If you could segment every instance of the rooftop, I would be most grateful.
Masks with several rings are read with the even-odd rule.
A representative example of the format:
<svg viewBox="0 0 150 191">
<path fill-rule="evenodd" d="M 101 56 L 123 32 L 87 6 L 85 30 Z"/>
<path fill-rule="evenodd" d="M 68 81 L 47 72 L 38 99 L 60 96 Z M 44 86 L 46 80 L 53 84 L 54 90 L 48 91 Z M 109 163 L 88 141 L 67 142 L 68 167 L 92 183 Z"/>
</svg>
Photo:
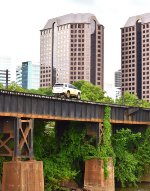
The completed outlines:
<svg viewBox="0 0 150 191">
<path fill-rule="evenodd" d="M 72 13 L 62 16 L 50 19 L 48 21 L 43 29 L 43 30 L 45 29 L 52 28 L 54 22 L 55 23 L 56 22 L 58 27 L 59 26 L 66 24 L 73 23 L 89 23 L 91 22 L 91 18 L 92 19 L 96 20 L 97 23 L 99 24 L 99 23 L 94 15 L 95 14 L 87 13 L 81 13 L 75 14 Z"/>
<path fill-rule="evenodd" d="M 127 27 L 134 26 L 138 20 L 140 20 L 142 24 L 147 23 L 149 23 L 150 21 L 150 13 L 144 13 L 146 14 L 136 15 L 138 16 L 129 17 L 129 18 L 124 26 L 125 27 Z"/>
</svg>

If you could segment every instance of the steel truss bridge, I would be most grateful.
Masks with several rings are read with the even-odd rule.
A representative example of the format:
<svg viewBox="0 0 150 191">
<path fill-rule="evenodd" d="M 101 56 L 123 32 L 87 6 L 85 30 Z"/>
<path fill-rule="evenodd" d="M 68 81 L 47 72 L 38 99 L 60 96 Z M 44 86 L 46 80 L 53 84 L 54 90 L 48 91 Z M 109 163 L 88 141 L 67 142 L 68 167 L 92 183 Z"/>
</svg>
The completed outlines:
<svg viewBox="0 0 150 191">
<path fill-rule="evenodd" d="M 135 125 L 143 125 L 150 126 L 150 109 L 146 109 L 137 107 L 131 107 L 118 105 L 114 105 L 84 101 L 73 99 L 65 99 L 57 98 L 49 96 L 26 93 L 15 92 L 4 90 L 0 90 L 0 132 L 2 136 L 0 136 L 0 156 L 10 156 L 16 158 L 26 158 L 33 159 L 33 133 L 34 121 L 35 119 L 50 120 L 57 121 L 60 126 L 65 122 L 70 121 L 77 121 L 84 122 L 95 125 L 99 127 L 99 133 L 103 132 L 103 125 L 104 111 L 106 106 L 109 106 L 111 109 L 111 117 L 110 121 L 112 124 Z"/>
</svg>

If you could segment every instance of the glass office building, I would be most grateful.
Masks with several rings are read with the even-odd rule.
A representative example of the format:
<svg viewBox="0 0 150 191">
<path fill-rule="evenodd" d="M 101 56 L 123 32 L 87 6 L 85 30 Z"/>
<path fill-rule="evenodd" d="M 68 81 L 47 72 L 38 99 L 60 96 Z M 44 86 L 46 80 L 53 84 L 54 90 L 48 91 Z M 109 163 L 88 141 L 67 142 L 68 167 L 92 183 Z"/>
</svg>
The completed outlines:
<svg viewBox="0 0 150 191">
<path fill-rule="evenodd" d="M 40 86 L 40 67 L 39 63 L 34 64 L 30 61 L 26 61 L 28 62 L 22 62 L 22 66 L 18 66 L 16 70 L 16 80 L 17 84 L 23 87 L 23 88 L 30 89 L 38 89 Z"/>
</svg>

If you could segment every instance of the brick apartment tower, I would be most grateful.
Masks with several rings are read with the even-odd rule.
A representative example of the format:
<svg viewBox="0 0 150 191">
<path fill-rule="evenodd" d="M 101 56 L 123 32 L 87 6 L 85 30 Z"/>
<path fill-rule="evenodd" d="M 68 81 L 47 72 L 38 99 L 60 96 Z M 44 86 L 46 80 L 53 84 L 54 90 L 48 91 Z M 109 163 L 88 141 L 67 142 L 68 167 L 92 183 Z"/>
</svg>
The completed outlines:
<svg viewBox="0 0 150 191">
<path fill-rule="evenodd" d="M 130 17 L 123 28 L 121 28 L 121 56 L 122 78 L 122 96 L 125 91 L 129 91 L 129 92 L 137 95 L 140 99 L 144 99 L 148 101 L 150 101 L 150 13 L 146 13 L 141 15 Z"/>
<path fill-rule="evenodd" d="M 86 14 L 81 13 L 77 14 L 70 14 L 58 17 L 48 20 L 45 26 L 40 32 L 40 87 L 48 87 L 52 85 L 56 82 L 62 83 L 66 82 L 71 83 L 78 80 L 83 80 L 88 81 L 103 88 L 103 84 L 104 62 L 104 26 L 99 23 L 96 18 L 93 14 L 85 13 Z"/>
</svg>

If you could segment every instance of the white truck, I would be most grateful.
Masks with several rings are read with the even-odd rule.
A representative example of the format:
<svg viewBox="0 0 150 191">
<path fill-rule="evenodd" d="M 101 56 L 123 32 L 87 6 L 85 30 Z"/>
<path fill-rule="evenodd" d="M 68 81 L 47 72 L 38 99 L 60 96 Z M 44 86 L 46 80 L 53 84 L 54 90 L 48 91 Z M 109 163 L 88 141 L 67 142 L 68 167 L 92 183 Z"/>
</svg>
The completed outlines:
<svg viewBox="0 0 150 191">
<path fill-rule="evenodd" d="M 52 92 L 54 95 L 55 96 L 60 97 L 64 97 L 69 98 L 74 97 L 78 99 L 81 99 L 81 91 L 76 88 L 76 87 L 71 84 L 67 83 L 55 83 L 55 85 L 53 87 Z"/>
</svg>

